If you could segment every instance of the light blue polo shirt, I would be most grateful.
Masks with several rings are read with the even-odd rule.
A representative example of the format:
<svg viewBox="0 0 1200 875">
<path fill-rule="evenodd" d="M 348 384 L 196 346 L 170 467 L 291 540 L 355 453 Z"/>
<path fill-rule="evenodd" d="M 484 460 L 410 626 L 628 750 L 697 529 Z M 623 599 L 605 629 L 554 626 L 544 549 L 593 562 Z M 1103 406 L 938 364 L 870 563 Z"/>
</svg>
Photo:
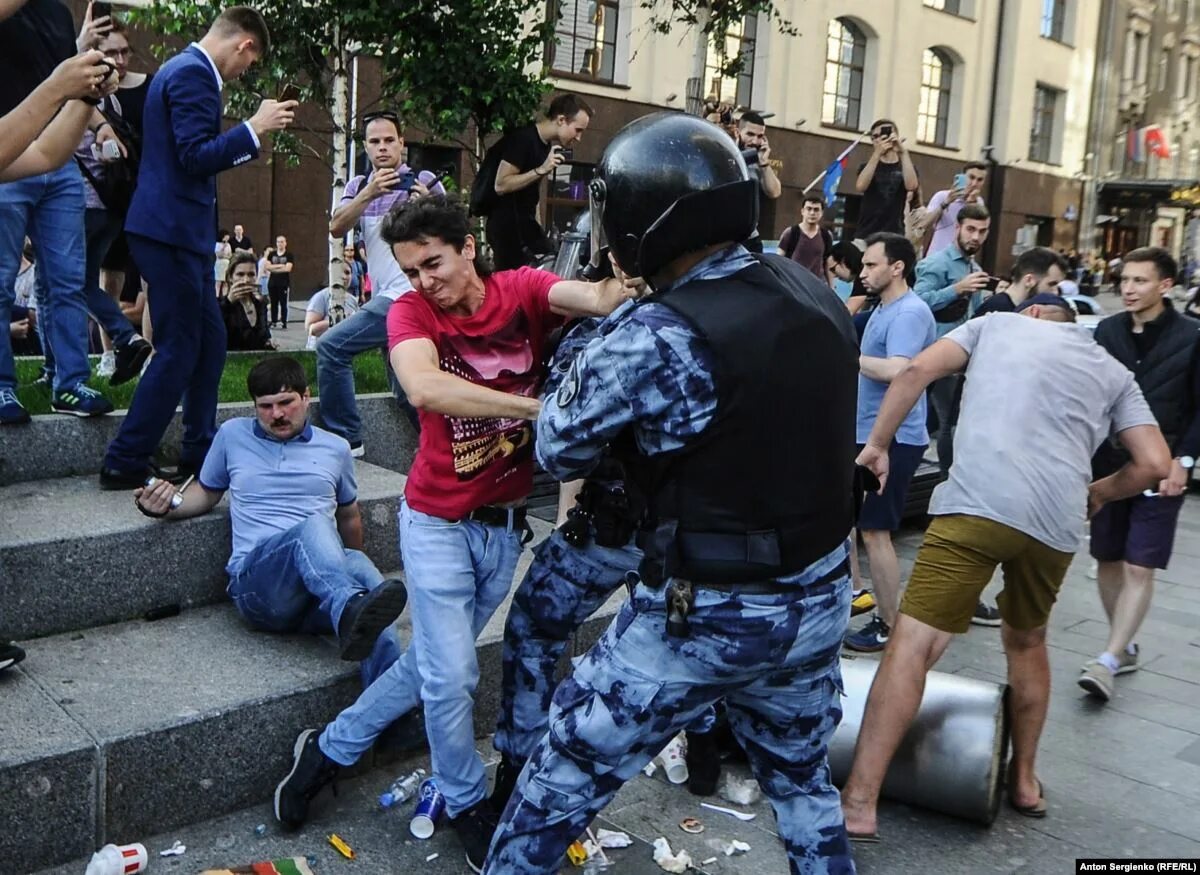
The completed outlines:
<svg viewBox="0 0 1200 875">
<path fill-rule="evenodd" d="M 353 503 L 358 498 L 353 460 L 347 440 L 308 423 L 302 432 L 288 441 L 279 441 L 262 429 L 255 417 L 228 420 L 219 429 L 199 475 L 200 486 L 212 492 L 230 491 L 230 509 L 232 524 L 232 554 L 225 568 L 230 575 L 237 573 L 245 556 L 262 540 L 288 530 L 318 514 L 333 519 L 337 508 Z"/>
<path fill-rule="evenodd" d="M 867 324 L 861 342 L 861 355 L 878 358 L 901 357 L 912 359 L 936 340 L 936 324 L 930 308 L 914 292 L 910 291 L 890 303 L 881 305 L 873 311 Z M 858 443 L 865 443 L 874 424 L 889 384 L 872 379 L 860 373 L 858 387 L 858 400 L 856 430 Z M 926 428 L 926 401 L 924 392 L 905 418 L 895 438 L 899 444 L 923 446 L 928 445 L 928 434 Z"/>
</svg>

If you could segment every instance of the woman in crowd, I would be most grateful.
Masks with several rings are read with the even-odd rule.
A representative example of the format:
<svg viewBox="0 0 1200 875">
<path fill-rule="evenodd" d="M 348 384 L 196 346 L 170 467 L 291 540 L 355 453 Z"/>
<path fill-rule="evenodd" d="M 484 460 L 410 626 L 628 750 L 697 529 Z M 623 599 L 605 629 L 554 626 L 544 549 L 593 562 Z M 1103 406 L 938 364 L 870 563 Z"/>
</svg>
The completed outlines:
<svg viewBox="0 0 1200 875">
<path fill-rule="evenodd" d="M 217 241 L 214 248 L 215 259 L 214 264 L 214 277 L 217 297 L 225 297 L 228 288 L 227 277 L 229 273 L 233 252 L 231 240 L 231 233 L 223 229 L 218 232 Z"/>
<path fill-rule="evenodd" d="M 227 333 L 227 348 L 231 351 L 264 350 L 278 348 L 270 334 L 265 303 L 259 292 L 256 276 L 256 260 L 252 252 L 239 251 L 231 257 L 225 280 L 227 291 L 220 301 L 222 317 Z"/>
</svg>

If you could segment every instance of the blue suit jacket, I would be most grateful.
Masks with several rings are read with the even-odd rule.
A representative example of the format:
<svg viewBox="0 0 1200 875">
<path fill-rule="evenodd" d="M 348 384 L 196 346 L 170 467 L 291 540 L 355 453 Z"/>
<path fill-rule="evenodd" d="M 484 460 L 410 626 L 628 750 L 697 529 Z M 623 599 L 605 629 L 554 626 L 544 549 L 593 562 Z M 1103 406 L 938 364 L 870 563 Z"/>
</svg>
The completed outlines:
<svg viewBox="0 0 1200 875">
<path fill-rule="evenodd" d="M 145 106 L 142 153 L 137 185 L 125 226 L 129 232 L 201 254 L 212 255 L 216 232 L 216 173 L 256 158 L 259 152 L 249 127 L 242 123 L 223 133 L 221 92 L 209 60 L 193 45 L 168 61 L 152 79 Z"/>
</svg>

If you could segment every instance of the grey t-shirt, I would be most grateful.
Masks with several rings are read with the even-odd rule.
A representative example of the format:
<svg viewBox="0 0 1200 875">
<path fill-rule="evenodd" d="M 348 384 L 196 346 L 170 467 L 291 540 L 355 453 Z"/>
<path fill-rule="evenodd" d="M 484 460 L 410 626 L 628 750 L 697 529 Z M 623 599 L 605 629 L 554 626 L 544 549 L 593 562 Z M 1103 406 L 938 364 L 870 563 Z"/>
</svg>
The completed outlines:
<svg viewBox="0 0 1200 875">
<path fill-rule="evenodd" d="M 1076 552 L 1083 538 L 1092 455 L 1109 435 L 1135 426 L 1156 424 L 1132 373 L 1097 344 L 1084 326 L 1044 321 L 1013 313 L 995 313 L 970 321 L 945 335 L 970 355 L 954 446 L 954 461 L 947 480 L 935 489 L 929 506 L 932 515 L 963 514 L 982 517 L 1019 529 L 1055 550 Z"/>
</svg>

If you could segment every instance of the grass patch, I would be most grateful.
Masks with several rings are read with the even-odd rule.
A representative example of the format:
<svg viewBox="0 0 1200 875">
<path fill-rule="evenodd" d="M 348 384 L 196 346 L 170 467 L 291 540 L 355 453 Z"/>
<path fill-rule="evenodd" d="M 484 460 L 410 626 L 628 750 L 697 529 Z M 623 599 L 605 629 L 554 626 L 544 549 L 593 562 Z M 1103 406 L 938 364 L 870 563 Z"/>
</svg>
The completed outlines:
<svg viewBox="0 0 1200 875">
<path fill-rule="evenodd" d="M 16 359 L 17 393 L 20 401 L 30 413 L 35 415 L 50 413 L 51 390 L 49 386 L 35 383 L 41 373 L 42 362 L 40 358 L 29 357 Z M 219 388 L 219 402 L 246 402 L 250 400 L 246 385 L 246 377 L 251 368 L 262 358 L 276 353 L 252 353 L 230 352 L 227 357 Z M 386 392 L 390 390 L 383 360 L 380 355 L 368 354 L 355 357 L 353 367 L 356 394 Z M 117 387 L 110 386 L 108 379 L 93 376 L 87 383 L 107 397 L 117 409 L 128 409 L 138 383 L 136 379 Z M 312 394 L 318 396 L 315 351 L 289 351 L 285 353 L 301 362 L 307 374 Z M 94 370 L 99 358 L 92 355 L 91 360 Z"/>
</svg>

